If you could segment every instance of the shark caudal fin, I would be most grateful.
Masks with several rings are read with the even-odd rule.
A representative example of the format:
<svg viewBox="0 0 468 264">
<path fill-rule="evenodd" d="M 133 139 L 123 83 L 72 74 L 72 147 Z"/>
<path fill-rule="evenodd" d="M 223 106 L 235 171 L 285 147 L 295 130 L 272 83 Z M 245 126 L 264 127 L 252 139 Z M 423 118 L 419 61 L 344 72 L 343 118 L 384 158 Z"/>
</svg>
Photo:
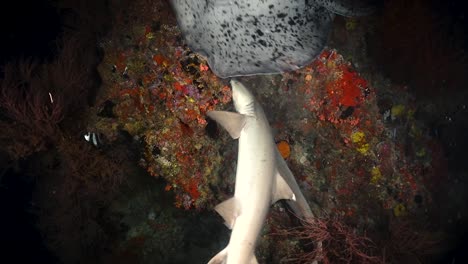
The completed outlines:
<svg viewBox="0 0 468 264">
<path fill-rule="evenodd" d="M 228 253 L 228 249 L 229 245 L 221 251 L 211 259 L 208 263 L 209 264 L 225 264 L 227 263 Z M 258 264 L 258 262 L 254 254 L 252 256 L 247 264 Z"/>
<path fill-rule="evenodd" d="M 225 264 L 227 262 L 227 258 L 228 248 L 230 246 L 228 246 L 225 248 L 212 258 L 208 263 L 209 264 Z"/>
</svg>

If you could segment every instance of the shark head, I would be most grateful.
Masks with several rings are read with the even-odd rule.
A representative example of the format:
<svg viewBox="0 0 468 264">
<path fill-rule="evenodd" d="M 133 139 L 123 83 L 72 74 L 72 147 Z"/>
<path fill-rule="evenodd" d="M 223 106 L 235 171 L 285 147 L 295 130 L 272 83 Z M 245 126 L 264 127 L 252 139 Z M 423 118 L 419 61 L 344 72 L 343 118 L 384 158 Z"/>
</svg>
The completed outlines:
<svg viewBox="0 0 468 264">
<path fill-rule="evenodd" d="M 232 93 L 234 104 L 236 111 L 242 114 L 251 116 L 254 115 L 255 109 L 255 98 L 250 92 L 243 84 L 236 80 L 231 80 Z"/>
</svg>

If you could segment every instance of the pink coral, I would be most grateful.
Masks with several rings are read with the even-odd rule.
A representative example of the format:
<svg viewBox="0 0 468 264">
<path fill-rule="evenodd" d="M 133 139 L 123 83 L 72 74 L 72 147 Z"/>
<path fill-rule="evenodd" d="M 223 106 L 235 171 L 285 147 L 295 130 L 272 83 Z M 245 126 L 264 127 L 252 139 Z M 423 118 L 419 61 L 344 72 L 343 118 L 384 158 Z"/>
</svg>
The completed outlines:
<svg viewBox="0 0 468 264">
<path fill-rule="evenodd" d="M 360 235 L 353 228 L 346 224 L 342 218 L 330 216 L 320 218 L 310 219 L 302 221 L 302 226 L 290 229 L 280 229 L 277 235 L 296 238 L 307 243 L 314 243 L 314 247 L 297 254 L 291 259 L 299 263 L 311 263 L 315 260 L 325 264 L 332 263 L 382 263 L 381 258 L 372 255 L 376 249 L 374 244 L 366 235 Z"/>
</svg>

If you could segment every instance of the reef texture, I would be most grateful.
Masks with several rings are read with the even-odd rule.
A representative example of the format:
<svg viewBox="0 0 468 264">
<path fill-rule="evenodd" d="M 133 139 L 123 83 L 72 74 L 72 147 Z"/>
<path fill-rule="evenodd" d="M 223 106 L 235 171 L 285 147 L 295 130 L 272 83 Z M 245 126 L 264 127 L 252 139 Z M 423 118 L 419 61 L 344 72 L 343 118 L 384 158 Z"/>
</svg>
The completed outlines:
<svg viewBox="0 0 468 264">
<path fill-rule="evenodd" d="M 417 107 L 403 87 L 398 87 L 376 76 L 362 77 L 354 66 L 334 49 L 327 48 L 309 65 L 298 71 L 277 75 L 240 78 L 252 90 L 264 107 L 275 135 L 279 148 L 320 220 L 307 232 L 315 232 L 321 225 L 324 229 L 337 230 L 336 237 L 349 237 L 358 240 L 359 250 L 354 250 L 352 244 L 344 257 L 336 253 L 341 244 L 330 243 L 322 249 L 315 247 L 313 257 L 333 262 L 345 258 L 345 263 L 357 263 L 401 260 L 400 256 L 410 255 L 420 258 L 429 254 L 438 240 L 433 238 L 433 244 L 424 244 L 415 249 L 392 246 L 398 240 L 422 240 L 413 233 L 397 231 L 413 219 L 424 223 L 432 202 L 432 193 L 447 176 L 442 150 L 437 141 L 430 137 L 424 124 L 415 117 Z M 109 147 L 122 134 L 129 135 L 140 147 L 140 164 L 150 175 L 166 180 L 165 190 L 175 196 L 175 206 L 187 209 L 193 208 L 210 210 L 213 206 L 233 193 L 236 155 L 235 142 L 206 118 L 206 112 L 213 109 L 223 110 L 232 109 L 230 87 L 213 74 L 203 59 L 190 51 L 182 41 L 181 34 L 166 4 L 153 3 L 150 8 L 139 2 L 129 14 L 139 13 L 129 24 L 129 18 L 124 16 L 117 20 L 113 33 L 102 44 L 105 54 L 99 69 L 103 82 L 95 106 L 91 111 L 87 130 L 101 134 Z M 259 248 L 261 262 L 276 263 L 289 254 L 303 254 L 299 259 L 311 261 L 303 256 L 308 249 L 299 241 L 301 237 L 278 240 L 272 234 L 281 234 L 288 219 L 278 215 L 282 208 L 275 206 L 267 223 Z M 346 30 L 354 30 L 357 22 L 349 19 L 346 23 Z M 382 233 L 394 235 L 391 239 L 382 238 Z M 134 243 L 140 243 L 138 236 L 133 236 Z M 310 236 L 307 239 L 325 239 Z M 135 226 L 134 232 L 142 231 Z"/>
<path fill-rule="evenodd" d="M 89 131 L 101 133 L 109 145 L 118 138 L 120 132 L 128 133 L 132 138 L 140 142 L 142 147 L 141 165 L 154 177 L 163 177 L 167 182 L 166 190 L 175 192 L 176 198 L 176 206 L 187 208 L 196 207 L 202 209 L 213 196 L 209 186 L 218 186 L 218 176 L 221 162 L 216 141 L 206 136 L 206 112 L 216 106 L 223 107 L 231 101 L 230 88 L 215 77 L 204 63 L 180 43 L 180 33 L 173 19 L 162 20 L 157 8 L 153 17 L 160 20 L 145 21 L 145 24 L 133 23 L 125 27 L 123 31 L 102 44 L 105 51 L 105 57 L 99 68 L 104 84 L 97 100 L 97 114 L 95 122 L 90 124 Z"/>
<path fill-rule="evenodd" d="M 336 50 L 326 48 L 312 64 L 301 70 L 268 80 L 257 86 L 258 97 L 270 114 L 279 148 L 299 182 L 315 213 L 319 218 L 304 225 L 300 230 L 295 229 L 284 232 L 284 224 L 289 221 L 273 210 L 268 235 L 264 238 L 275 239 L 274 234 L 280 234 L 281 238 L 299 237 L 298 241 L 286 243 L 283 257 L 291 256 L 290 250 L 302 239 L 325 242 L 323 248 L 316 247 L 312 252 L 300 252 L 291 260 L 309 263 L 315 259 L 320 259 L 327 263 L 377 263 L 387 261 L 402 261 L 403 257 L 409 255 L 420 259 L 436 252 L 437 244 L 442 241 L 440 234 L 431 232 L 431 227 L 415 232 L 399 232 L 401 226 L 412 226 L 408 223 L 426 223 L 429 209 L 433 206 L 432 193 L 447 180 L 447 169 L 442 149 L 439 143 L 425 132 L 429 129 L 415 118 L 416 107 L 404 88 L 385 84 L 382 80 L 371 83 L 361 76 Z M 389 245 L 400 239 L 405 240 L 408 246 L 395 248 Z M 278 255 L 264 255 L 266 262 L 279 262 Z M 382 226 L 393 237 L 388 240 L 382 239 Z M 245 81 L 255 86 L 254 79 L 246 77 Z M 415 247 L 409 245 L 424 240 L 428 241 Z M 376 248 L 381 248 L 393 254 L 387 255 Z M 277 242 L 265 242 L 266 248 Z M 264 252 L 282 252 L 270 248 Z M 347 245 L 337 241 L 354 241 Z"/>
</svg>

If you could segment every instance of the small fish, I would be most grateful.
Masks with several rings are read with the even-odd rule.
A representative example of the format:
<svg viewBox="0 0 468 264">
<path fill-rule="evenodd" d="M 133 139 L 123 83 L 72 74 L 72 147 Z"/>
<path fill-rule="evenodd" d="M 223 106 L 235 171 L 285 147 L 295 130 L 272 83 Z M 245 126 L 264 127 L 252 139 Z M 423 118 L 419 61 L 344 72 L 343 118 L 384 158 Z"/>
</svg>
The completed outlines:
<svg viewBox="0 0 468 264">
<path fill-rule="evenodd" d="M 84 135 L 84 139 L 88 142 L 92 143 L 95 147 L 98 147 L 102 145 L 102 141 L 100 136 L 99 133 L 93 132 L 88 132 Z"/>
<path fill-rule="evenodd" d="M 235 1 L 223 0 L 171 0 L 173 8 L 176 14 L 179 26 L 186 41 L 191 49 L 206 58 L 211 69 L 217 76 L 223 78 L 246 75 L 269 74 L 295 70 L 309 64 L 323 49 L 327 40 L 335 14 L 349 16 L 364 15 L 373 11 L 372 0 L 320 0 L 298 1 L 270 0 L 239 0 Z"/>
</svg>

